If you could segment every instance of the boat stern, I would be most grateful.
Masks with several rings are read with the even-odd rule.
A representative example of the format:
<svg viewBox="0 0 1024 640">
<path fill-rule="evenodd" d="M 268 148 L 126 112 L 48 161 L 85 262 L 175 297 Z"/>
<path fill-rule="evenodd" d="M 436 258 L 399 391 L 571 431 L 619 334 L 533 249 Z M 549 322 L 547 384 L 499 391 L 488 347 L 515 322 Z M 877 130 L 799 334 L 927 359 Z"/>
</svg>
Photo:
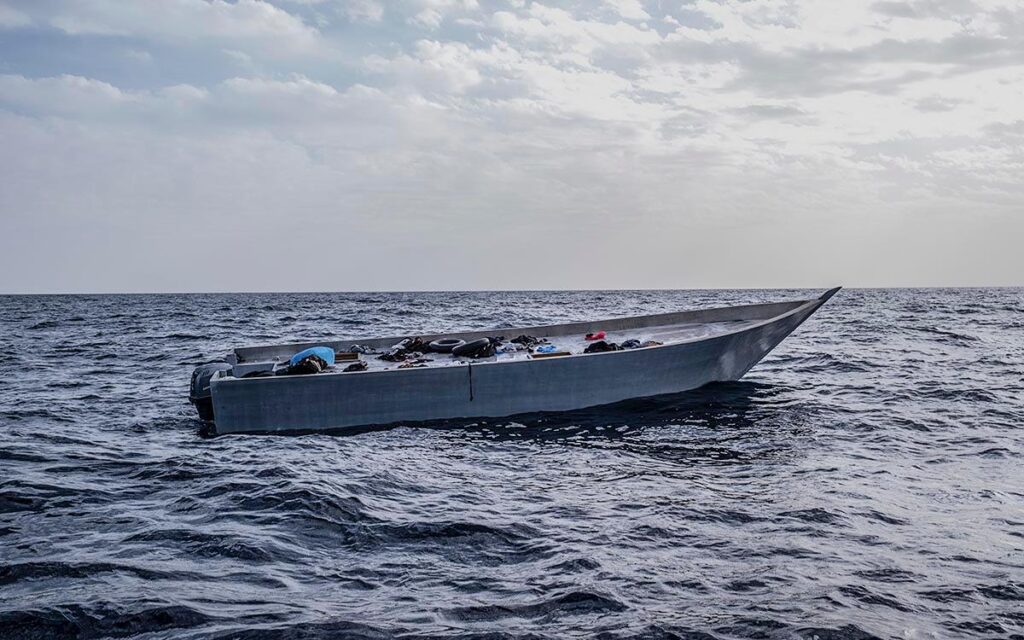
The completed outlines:
<svg viewBox="0 0 1024 640">
<path fill-rule="evenodd" d="M 212 397 L 211 382 L 214 377 L 232 371 L 232 365 L 226 362 L 212 362 L 198 366 L 192 373 L 190 385 L 189 400 L 195 407 L 200 419 L 205 422 L 214 422 L 214 410 Z"/>
</svg>

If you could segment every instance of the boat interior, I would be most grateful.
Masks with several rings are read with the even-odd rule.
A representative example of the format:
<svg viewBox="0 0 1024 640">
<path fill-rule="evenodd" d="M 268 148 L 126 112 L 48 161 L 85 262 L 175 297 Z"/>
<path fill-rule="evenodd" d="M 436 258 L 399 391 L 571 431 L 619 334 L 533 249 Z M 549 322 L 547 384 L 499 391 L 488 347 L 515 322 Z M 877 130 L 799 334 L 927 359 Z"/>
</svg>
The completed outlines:
<svg viewBox="0 0 1024 640">
<path fill-rule="evenodd" d="M 533 327 L 511 327 L 428 335 L 312 342 L 238 348 L 231 355 L 233 369 L 230 375 L 235 378 L 262 377 L 285 374 L 296 354 L 316 347 L 333 349 L 335 360 L 322 372 L 349 375 L 355 373 L 415 368 L 457 366 L 472 363 L 498 362 L 578 356 L 619 350 L 652 348 L 708 338 L 745 329 L 772 319 L 813 301 L 801 301 L 730 307 Z M 439 352 L 426 346 L 432 341 L 448 340 L 480 343 L 489 337 L 492 347 L 475 354 Z M 415 344 L 412 350 L 403 349 L 401 345 Z"/>
</svg>

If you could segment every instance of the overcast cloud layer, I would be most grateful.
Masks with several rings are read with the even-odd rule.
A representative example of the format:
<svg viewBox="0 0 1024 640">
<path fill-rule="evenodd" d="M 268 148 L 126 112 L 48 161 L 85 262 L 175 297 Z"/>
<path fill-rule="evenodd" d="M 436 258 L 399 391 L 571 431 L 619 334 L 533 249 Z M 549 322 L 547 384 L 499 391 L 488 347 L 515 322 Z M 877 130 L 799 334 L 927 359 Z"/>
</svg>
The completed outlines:
<svg viewBox="0 0 1024 640">
<path fill-rule="evenodd" d="M 824 1 L 724 1 L 327 0 L 0 0 L 0 292 L 825 286 L 1024 285 L 1024 4 L 1018 0 Z"/>
</svg>

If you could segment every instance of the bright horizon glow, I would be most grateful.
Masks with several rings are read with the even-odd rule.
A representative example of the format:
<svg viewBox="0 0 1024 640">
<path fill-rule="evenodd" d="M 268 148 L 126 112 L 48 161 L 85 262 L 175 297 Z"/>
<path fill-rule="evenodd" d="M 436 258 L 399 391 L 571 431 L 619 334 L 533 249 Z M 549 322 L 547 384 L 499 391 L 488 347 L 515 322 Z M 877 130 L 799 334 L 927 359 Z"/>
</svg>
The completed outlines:
<svg viewBox="0 0 1024 640">
<path fill-rule="evenodd" d="M 532 2 L 525 0 L 134 0 L 0 1 L 0 293 L 219 292 L 786 288 L 1024 286 L 1024 6 L 1014 0 L 854 1 Z"/>
</svg>

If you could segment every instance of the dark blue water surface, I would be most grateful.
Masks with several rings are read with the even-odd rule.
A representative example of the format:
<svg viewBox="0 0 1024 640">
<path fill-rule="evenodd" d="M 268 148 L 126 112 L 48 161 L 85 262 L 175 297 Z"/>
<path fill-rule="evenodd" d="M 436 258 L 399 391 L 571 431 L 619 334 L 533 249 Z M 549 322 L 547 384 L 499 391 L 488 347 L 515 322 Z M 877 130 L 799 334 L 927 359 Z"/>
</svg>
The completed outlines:
<svg viewBox="0 0 1024 640">
<path fill-rule="evenodd" d="M 560 321 L 802 297 L 821 292 L 775 291 L 369 294 L 266 294 L 0 297 L 0 637 L 281 638 L 285 637 L 624 638 L 1024 638 L 1024 289 L 972 290 L 844 290 L 742 380 L 682 396 L 572 413 L 398 428 L 355 435 L 202 437 L 186 396 L 191 368 L 237 345 L 304 338 L 385 335 Z"/>
</svg>

